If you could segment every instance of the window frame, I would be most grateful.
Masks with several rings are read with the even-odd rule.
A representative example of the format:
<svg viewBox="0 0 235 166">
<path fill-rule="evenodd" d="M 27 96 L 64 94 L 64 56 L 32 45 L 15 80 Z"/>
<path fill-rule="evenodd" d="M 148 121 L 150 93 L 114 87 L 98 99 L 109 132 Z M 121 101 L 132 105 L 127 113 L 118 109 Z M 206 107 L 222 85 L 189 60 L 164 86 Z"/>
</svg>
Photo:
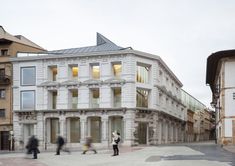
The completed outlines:
<svg viewBox="0 0 235 166">
<path fill-rule="evenodd" d="M 68 71 L 69 75 L 69 79 L 72 80 L 78 80 L 79 78 L 79 68 L 78 64 L 70 64 L 68 65 L 69 69 L 69 73 Z M 76 67 L 77 67 L 78 71 L 77 73 L 77 77 L 74 77 L 73 74 L 73 68 Z"/>
<path fill-rule="evenodd" d="M 100 88 L 91 88 L 90 91 L 90 107 L 93 108 L 100 108 L 100 96 L 101 98 L 100 93 Z M 94 90 L 98 90 L 99 95 L 98 102 L 96 103 L 98 107 L 94 107 L 93 100 L 94 93 L 93 95 Z"/>
<path fill-rule="evenodd" d="M 21 86 L 35 86 L 36 84 L 36 66 L 27 66 L 25 67 L 20 67 L 20 82 Z M 34 69 L 34 81 L 33 82 L 35 83 L 31 84 L 23 84 L 23 69 L 31 69 L 29 68 Z"/>
<path fill-rule="evenodd" d="M 151 64 L 147 64 L 139 62 L 137 62 L 136 65 L 136 71 L 135 72 L 136 76 L 135 80 L 137 83 L 146 84 L 150 84 L 151 82 L 151 71 L 152 65 Z M 147 78 L 148 76 L 146 83 L 144 78 L 142 83 L 140 80 L 139 82 L 138 80 L 138 67 L 141 67 L 146 69 L 147 73 Z"/>
<path fill-rule="evenodd" d="M 137 88 L 136 87 L 136 107 L 145 108 L 149 108 L 150 104 L 150 93 L 151 93 L 149 89 Z M 146 107 L 141 105 L 140 107 L 138 104 L 138 102 L 137 98 L 138 92 L 137 91 L 144 91 L 148 92 L 147 97 L 147 106 Z"/>
<path fill-rule="evenodd" d="M 101 77 L 100 63 L 90 63 L 90 78 L 95 80 L 99 80 Z M 99 77 L 98 78 L 94 78 L 93 73 L 93 67 L 95 66 L 99 66 Z"/>
<path fill-rule="evenodd" d="M 0 101 L 2 99 L 6 99 L 6 89 L 0 89 Z M 4 96 L 2 98 L 1 95 L 1 91 L 4 91 Z"/>
<path fill-rule="evenodd" d="M 9 56 L 9 50 L 10 49 L 4 48 L 0 50 L 0 56 Z M 6 51 L 6 54 L 1 54 L 4 52 L 5 53 Z"/>
<path fill-rule="evenodd" d="M 23 110 L 35 110 L 36 106 L 36 97 L 35 93 L 36 95 L 35 90 L 23 90 L 21 91 L 20 92 L 20 109 Z M 25 92 L 33 92 L 34 98 L 33 103 L 34 101 L 34 108 L 30 109 L 32 108 L 28 109 L 23 108 L 23 93 Z"/>
<path fill-rule="evenodd" d="M 6 118 L 6 109 L 0 109 L 0 118 Z M 4 116 L 1 116 L 1 111 L 2 111 Z"/>
<path fill-rule="evenodd" d="M 116 61 L 118 62 L 111 62 L 112 74 L 113 77 L 116 78 L 121 78 L 122 72 L 122 62 L 120 61 Z M 114 67 L 114 65 L 120 65 L 121 67 L 120 76 L 116 76 L 114 70 L 115 72 Z"/>
</svg>

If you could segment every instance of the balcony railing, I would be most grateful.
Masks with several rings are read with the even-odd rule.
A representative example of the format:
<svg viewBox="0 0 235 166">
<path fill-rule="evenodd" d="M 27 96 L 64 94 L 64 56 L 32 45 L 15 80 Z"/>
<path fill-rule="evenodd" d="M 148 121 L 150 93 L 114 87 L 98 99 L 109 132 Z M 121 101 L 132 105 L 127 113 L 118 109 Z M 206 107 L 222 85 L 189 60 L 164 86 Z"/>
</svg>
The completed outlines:
<svg viewBox="0 0 235 166">
<path fill-rule="evenodd" d="M 11 78 L 10 80 L 11 77 L 7 75 L 0 75 L 0 85 L 9 85 L 11 82 Z"/>
</svg>

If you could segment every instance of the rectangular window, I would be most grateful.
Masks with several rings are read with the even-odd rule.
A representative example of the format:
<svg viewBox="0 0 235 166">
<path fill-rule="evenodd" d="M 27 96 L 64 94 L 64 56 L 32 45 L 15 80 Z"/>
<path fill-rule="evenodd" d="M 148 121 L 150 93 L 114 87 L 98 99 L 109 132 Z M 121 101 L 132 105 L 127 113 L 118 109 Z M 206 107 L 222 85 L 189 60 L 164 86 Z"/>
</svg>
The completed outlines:
<svg viewBox="0 0 235 166">
<path fill-rule="evenodd" d="M 143 107 L 148 108 L 149 93 L 149 92 L 148 90 L 138 89 L 136 91 L 136 107 Z"/>
<path fill-rule="evenodd" d="M 79 118 L 71 118 L 70 121 L 70 141 L 71 143 L 75 143 L 80 142 L 80 122 Z"/>
<path fill-rule="evenodd" d="M 91 73 L 92 79 L 100 79 L 100 68 L 99 64 L 91 64 Z"/>
<path fill-rule="evenodd" d="M 59 121 L 59 119 L 55 118 L 51 118 L 53 119 L 50 119 L 51 131 L 50 135 L 51 137 L 51 143 L 56 143 L 57 137 L 59 133 L 60 129 L 59 126 L 60 128 L 59 124 L 60 126 Z"/>
<path fill-rule="evenodd" d="M 91 107 L 94 108 L 99 108 L 99 104 L 100 94 L 99 89 L 91 89 Z"/>
<path fill-rule="evenodd" d="M 77 109 L 78 101 L 78 90 L 71 90 L 71 95 L 72 101 L 71 105 L 72 103 L 72 109 Z"/>
<path fill-rule="evenodd" d="M 2 49 L 1 52 L 1 56 L 7 56 L 8 54 L 8 49 Z"/>
<path fill-rule="evenodd" d="M 140 83 L 149 83 L 150 69 L 150 67 L 146 65 L 145 67 L 145 65 L 141 65 L 137 64 L 136 77 L 136 81 Z"/>
<path fill-rule="evenodd" d="M 22 67 L 21 70 L 21 85 L 24 85 L 31 86 L 36 84 L 36 72 L 35 67 Z"/>
<path fill-rule="evenodd" d="M 4 118 L 5 116 L 5 109 L 0 109 L 0 117 Z"/>
<path fill-rule="evenodd" d="M 50 66 L 49 69 L 49 74 L 48 72 L 49 76 L 49 80 L 53 81 L 57 81 L 57 66 Z"/>
<path fill-rule="evenodd" d="M 0 99 L 4 99 L 6 96 L 6 90 L 4 89 L 0 89 Z"/>
<path fill-rule="evenodd" d="M 52 109 L 56 109 L 57 107 L 57 91 L 53 91 L 52 94 Z"/>
<path fill-rule="evenodd" d="M 235 93 L 233 93 L 233 100 L 235 100 Z"/>
<path fill-rule="evenodd" d="M 77 65 L 70 65 L 70 74 L 71 72 L 70 76 L 72 80 L 78 80 L 78 75 L 79 69 Z"/>
<path fill-rule="evenodd" d="M 121 76 L 122 69 L 122 65 L 119 63 L 114 63 L 112 64 L 113 76 L 116 78 L 120 78 Z"/>
<path fill-rule="evenodd" d="M 113 107 L 121 107 L 121 88 L 113 88 Z"/>
<path fill-rule="evenodd" d="M 21 109 L 26 110 L 31 110 L 35 109 L 35 91 L 21 91 Z"/>
<path fill-rule="evenodd" d="M 6 69 L 2 68 L 0 70 L 0 77 L 4 77 L 5 75 L 5 70 Z"/>
</svg>

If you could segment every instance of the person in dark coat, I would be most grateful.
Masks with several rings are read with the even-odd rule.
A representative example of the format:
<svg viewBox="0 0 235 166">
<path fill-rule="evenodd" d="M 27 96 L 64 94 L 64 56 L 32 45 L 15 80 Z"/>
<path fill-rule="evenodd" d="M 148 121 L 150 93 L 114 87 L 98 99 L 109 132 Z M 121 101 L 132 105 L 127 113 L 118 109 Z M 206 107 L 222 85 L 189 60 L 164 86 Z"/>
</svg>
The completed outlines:
<svg viewBox="0 0 235 166">
<path fill-rule="evenodd" d="M 27 144 L 26 149 L 27 147 L 27 154 L 32 154 L 33 152 L 33 159 L 37 159 L 37 154 L 41 152 L 39 151 L 38 146 L 38 140 L 34 135 L 30 137 Z"/>
<path fill-rule="evenodd" d="M 58 136 L 57 139 L 56 144 L 57 142 L 57 146 L 56 155 L 60 155 L 60 151 L 62 150 L 69 153 L 71 152 L 67 149 L 63 148 L 65 144 L 65 141 L 63 137 L 62 136 Z"/>
</svg>

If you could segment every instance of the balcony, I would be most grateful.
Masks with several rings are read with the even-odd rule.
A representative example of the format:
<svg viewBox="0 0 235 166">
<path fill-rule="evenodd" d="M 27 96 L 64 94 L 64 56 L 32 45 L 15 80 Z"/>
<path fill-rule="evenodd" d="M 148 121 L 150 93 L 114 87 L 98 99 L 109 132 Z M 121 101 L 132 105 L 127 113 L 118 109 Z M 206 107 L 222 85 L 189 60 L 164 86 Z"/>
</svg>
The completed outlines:
<svg viewBox="0 0 235 166">
<path fill-rule="evenodd" d="M 9 85 L 11 83 L 10 78 L 10 76 L 4 75 L 0 75 L 0 85 Z"/>
</svg>

